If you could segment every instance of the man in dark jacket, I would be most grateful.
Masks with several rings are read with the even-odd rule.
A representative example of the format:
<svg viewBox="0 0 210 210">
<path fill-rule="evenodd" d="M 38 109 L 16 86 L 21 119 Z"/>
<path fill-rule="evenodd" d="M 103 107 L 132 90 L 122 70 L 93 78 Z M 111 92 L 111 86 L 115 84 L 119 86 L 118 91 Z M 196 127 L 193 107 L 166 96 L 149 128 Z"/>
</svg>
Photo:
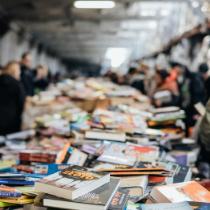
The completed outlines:
<svg viewBox="0 0 210 210">
<path fill-rule="evenodd" d="M 0 135 L 4 135 L 15 132 L 19 131 L 21 128 L 21 119 L 22 113 L 24 108 L 25 96 L 23 88 L 21 84 L 18 80 L 20 79 L 20 67 L 18 62 L 13 61 L 8 64 L 3 71 L 3 72 L 0 76 L 0 113 L 1 118 L 0 123 Z"/>
<path fill-rule="evenodd" d="M 21 64 L 21 81 L 23 85 L 24 89 L 25 92 L 27 96 L 33 96 L 34 94 L 34 73 L 31 67 L 32 63 L 32 59 L 30 54 L 31 53 L 27 52 L 22 55 Z"/>
</svg>

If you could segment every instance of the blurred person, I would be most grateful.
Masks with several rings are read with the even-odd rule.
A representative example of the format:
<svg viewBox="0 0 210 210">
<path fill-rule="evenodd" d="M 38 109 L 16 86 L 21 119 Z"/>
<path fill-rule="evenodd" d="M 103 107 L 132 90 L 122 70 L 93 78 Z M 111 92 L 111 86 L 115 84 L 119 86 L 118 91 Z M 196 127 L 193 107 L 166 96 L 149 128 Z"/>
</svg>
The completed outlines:
<svg viewBox="0 0 210 210">
<path fill-rule="evenodd" d="M 38 67 L 37 65 L 36 72 L 36 73 L 34 81 L 34 86 L 35 92 L 38 92 L 46 90 L 46 88 L 47 88 L 49 84 L 48 75 L 48 71 L 47 67 L 45 67 L 41 65 L 39 65 Z"/>
<path fill-rule="evenodd" d="M 178 86 L 176 82 L 177 81 L 171 81 L 170 78 L 170 74 L 166 71 L 168 70 L 162 69 L 164 70 L 157 70 L 154 78 L 156 85 L 156 87 L 153 94 L 154 104 L 159 107 L 162 106 L 177 105 L 179 96 L 178 90 Z M 167 102 L 163 102 L 160 98 L 158 100 L 158 93 L 164 92 L 162 91 L 169 91 L 167 92 L 171 95 L 168 96 Z"/>
<path fill-rule="evenodd" d="M 193 114 L 195 114 L 197 113 L 195 109 L 194 110 L 194 105 L 200 102 L 205 105 L 207 101 L 207 93 L 205 85 L 206 81 L 208 78 L 208 66 L 206 63 L 201 63 L 198 69 L 198 72 L 192 72 L 191 75 L 190 92 L 191 96 L 191 100 L 190 107 L 193 112 Z"/>
<path fill-rule="evenodd" d="M 1 118 L 0 123 L 0 135 L 4 135 L 20 131 L 21 127 L 21 118 L 24 107 L 25 97 L 24 90 L 21 83 L 20 82 L 20 67 L 19 63 L 15 61 L 10 61 L 3 70 L 1 75 L 0 76 L 0 113 Z"/>
<path fill-rule="evenodd" d="M 206 112 L 201 122 L 199 129 L 199 137 L 198 142 L 200 146 L 200 153 L 198 157 L 197 164 L 198 169 L 200 173 L 199 176 L 202 178 L 210 178 L 210 100 L 208 100 L 206 107 Z"/>
<path fill-rule="evenodd" d="M 0 64 L 0 76 L 2 74 L 3 68 Z"/>
<path fill-rule="evenodd" d="M 139 71 L 137 68 L 133 67 L 131 67 L 128 72 L 127 79 L 129 80 L 127 81 L 129 85 L 135 88 L 144 94 L 145 94 L 145 87 L 144 82 L 145 76 L 143 71 Z"/>
<path fill-rule="evenodd" d="M 23 54 L 20 62 L 21 66 L 21 81 L 23 85 L 25 92 L 27 96 L 33 96 L 34 94 L 34 73 L 32 69 L 32 58 L 29 52 L 27 52 Z"/>
<path fill-rule="evenodd" d="M 194 126 L 197 120 L 197 112 L 194 106 L 196 104 L 201 101 L 204 105 L 206 103 L 205 88 L 205 80 L 204 80 L 206 73 L 206 66 L 202 64 L 201 66 L 200 64 L 199 71 L 196 73 L 192 72 L 191 73 L 187 67 L 181 64 L 177 63 L 173 63 L 172 66 L 172 71 L 175 71 L 177 76 L 177 81 L 179 89 L 180 95 L 179 106 L 185 111 L 186 115 L 185 123 L 186 127 L 186 133 L 187 137 L 190 133 L 188 132 L 190 127 Z"/>
<path fill-rule="evenodd" d="M 190 88 L 191 78 L 191 74 L 187 68 L 183 65 L 179 63 L 175 62 L 171 62 L 171 67 L 172 65 L 171 72 L 170 70 L 171 74 L 170 79 L 176 81 L 178 85 L 179 95 L 180 93 L 179 101 L 178 105 L 183 109 L 187 109 L 189 106 L 191 101 Z"/>
<path fill-rule="evenodd" d="M 52 77 L 53 77 L 52 81 L 53 79 L 53 83 L 55 83 L 55 84 L 59 82 L 61 80 L 61 76 L 60 72 L 56 72 Z M 78 70 L 78 72 L 79 72 L 79 71 Z"/>
<path fill-rule="evenodd" d="M 202 63 L 199 67 L 199 71 L 202 77 L 204 85 L 205 91 L 206 92 L 203 92 L 204 97 L 203 101 L 204 99 L 204 103 L 206 103 L 210 97 L 210 82 L 209 71 L 209 67 L 207 63 Z"/>
</svg>

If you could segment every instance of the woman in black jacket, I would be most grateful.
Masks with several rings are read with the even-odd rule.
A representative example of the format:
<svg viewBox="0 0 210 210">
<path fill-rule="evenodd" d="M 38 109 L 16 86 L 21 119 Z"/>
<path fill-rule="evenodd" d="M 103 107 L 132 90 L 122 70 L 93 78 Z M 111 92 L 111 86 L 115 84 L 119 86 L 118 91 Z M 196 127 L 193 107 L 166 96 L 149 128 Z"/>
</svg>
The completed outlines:
<svg viewBox="0 0 210 210">
<path fill-rule="evenodd" d="M 19 83 L 20 77 L 20 66 L 18 62 L 14 61 L 11 61 L 13 62 L 8 63 L 6 67 L 4 68 L 2 73 L 0 76 L 0 135 L 5 135 L 11 133 L 20 131 L 21 127 L 21 118 L 24 107 L 25 97 L 24 91 L 22 86 L 20 82 Z"/>
</svg>

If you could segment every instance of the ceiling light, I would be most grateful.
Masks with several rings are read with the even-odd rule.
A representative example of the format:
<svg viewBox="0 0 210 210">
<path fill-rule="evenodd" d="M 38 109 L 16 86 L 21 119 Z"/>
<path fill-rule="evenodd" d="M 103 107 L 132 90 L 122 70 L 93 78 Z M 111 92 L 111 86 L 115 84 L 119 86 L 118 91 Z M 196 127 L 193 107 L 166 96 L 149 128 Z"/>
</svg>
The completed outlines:
<svg viewBox="0 0 210 210">
<path fill-rule="evenodd" d="M 76 1 L 74 2 L 74 6 L 75 8 L 86 9 L 110 9 L 115 7 L 115 2 L 113 1 Z"/>
<path fill-rule="evenodd" d="M 195 8 L 199 7 L 199 2 L 197 1 L 193 1 L 192 3 L 192 7 Z"/>
</svg>

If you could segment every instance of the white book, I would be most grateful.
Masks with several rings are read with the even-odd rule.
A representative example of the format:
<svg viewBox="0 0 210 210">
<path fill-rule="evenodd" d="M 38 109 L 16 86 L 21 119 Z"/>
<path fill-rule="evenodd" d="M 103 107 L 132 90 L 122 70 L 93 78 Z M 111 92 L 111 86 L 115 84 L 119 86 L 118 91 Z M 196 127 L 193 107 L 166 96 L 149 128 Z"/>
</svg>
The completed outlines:
<svg viewBox="0 0 210 210">
<path fill-rule="evenodd" d="M 86 131 L 85 136 L 85 138 L 90 139 L 105 140 L 116 141 L 125 142 L 126 140 L 126 134 L 124 133 L 117 132 L 103 131 L 93 130 L 89 130 L 91 131 Z"/>
<path fill-rule="evenodd" d="M 91 172 L 86 169 L 82 167 L 76 166 L 72 166 L 68 168 L 67 168 L 60 172 L 55 173 L 44 178 L 35 183 L 35 191 L 39 192 L 43 192 L 54 196 L 71 200 L 75 199 L 88 193 L 100 187 L 105 184 L 110 182 L 110 174 L 106 173 Z"/>
</svg>

